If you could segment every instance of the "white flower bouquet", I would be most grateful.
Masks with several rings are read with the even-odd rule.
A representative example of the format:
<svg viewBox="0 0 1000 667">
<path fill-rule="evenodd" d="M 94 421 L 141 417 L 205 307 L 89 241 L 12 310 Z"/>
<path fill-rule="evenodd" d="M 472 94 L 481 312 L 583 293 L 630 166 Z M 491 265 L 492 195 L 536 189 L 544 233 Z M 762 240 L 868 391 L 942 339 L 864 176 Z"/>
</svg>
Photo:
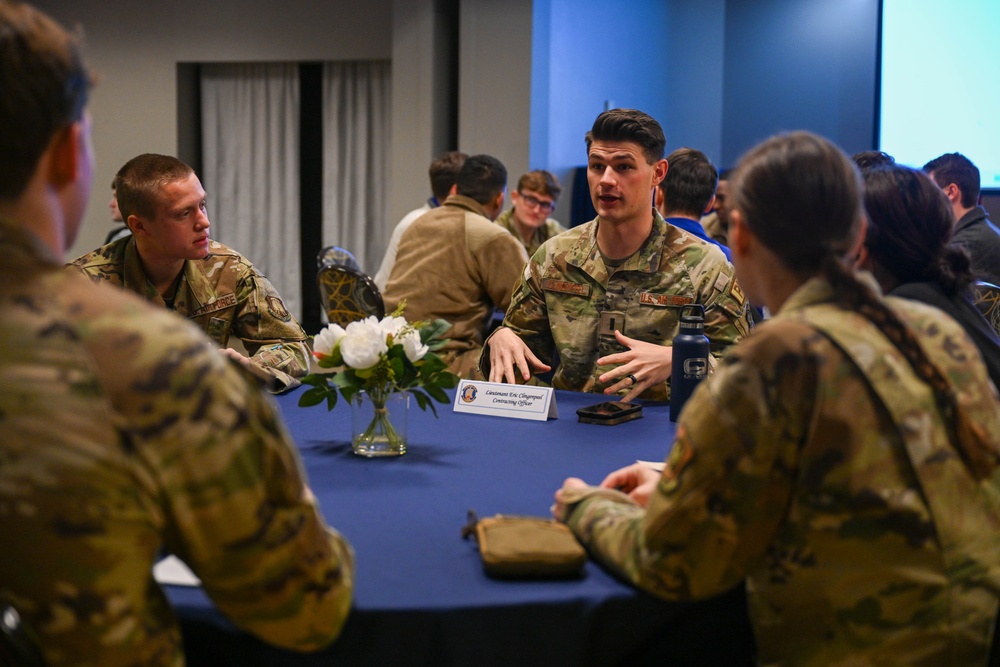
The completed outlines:
<svg viewBox="0 0 1000 667">
<path fill-rule="evenodd" d="M 444 320 L 410 323 L 402 316 L 405 302 L 391 314 L 379 320 L 373 316 L 351 323 L 345 328 L 335 324 L 328 325 L 313 339 L 313 354 L 316 360 L 317 371 L 302 378 L 302 383 L 311 386 L 299 397 L 299 407 L 309 407 L 325 402 L 329 411 L 337 405 L 338 394 L 350 403 L 361 392 L 366 392 L 374 405 L 375 416 L 366 434 L 384 433 L 391 438 L 395 431 L 388 419 L 385 403 L 393 393 L 408 391 L 423 411 L 429 407 L 437 417 L 434 401 L 448 403 L 449 399 L 444 389 L 456 387 L 458 379 L 435 352 L 448 341 L 440 336 L 452 326 Z"/>
</svg>

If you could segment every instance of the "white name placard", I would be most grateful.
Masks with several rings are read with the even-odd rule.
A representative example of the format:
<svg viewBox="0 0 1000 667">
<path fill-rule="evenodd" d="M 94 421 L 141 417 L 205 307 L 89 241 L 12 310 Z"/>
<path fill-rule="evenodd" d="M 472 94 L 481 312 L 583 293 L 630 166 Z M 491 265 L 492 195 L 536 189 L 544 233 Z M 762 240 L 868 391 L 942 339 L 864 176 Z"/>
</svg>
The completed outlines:
<svg viewBox="0 0 1000 667">
<path fill-rule="evenodd" d="M 543 421 L 558 417 L 555 397 L 553 388 L 486 382 L 465 379 L 459 382 L 453 409 L 458 412 Z"/>
</svg>

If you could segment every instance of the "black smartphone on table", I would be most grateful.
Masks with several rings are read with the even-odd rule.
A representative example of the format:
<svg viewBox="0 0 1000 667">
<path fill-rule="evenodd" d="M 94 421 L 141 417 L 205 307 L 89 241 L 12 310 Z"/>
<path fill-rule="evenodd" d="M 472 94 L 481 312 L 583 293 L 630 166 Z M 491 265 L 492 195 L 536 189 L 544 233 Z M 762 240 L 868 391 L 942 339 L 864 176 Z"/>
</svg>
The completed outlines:
<svg viewBox="0 0 1000 667">
<path fill-rule="evenodd" d="M 608 425 L 614 425 L 642 417 L 642 406 L 638 404 L 627 403 L 620 401 L 608 401 L 577 409 L 578 420 L 583 423 L 588 423 Z"/>
</svg>

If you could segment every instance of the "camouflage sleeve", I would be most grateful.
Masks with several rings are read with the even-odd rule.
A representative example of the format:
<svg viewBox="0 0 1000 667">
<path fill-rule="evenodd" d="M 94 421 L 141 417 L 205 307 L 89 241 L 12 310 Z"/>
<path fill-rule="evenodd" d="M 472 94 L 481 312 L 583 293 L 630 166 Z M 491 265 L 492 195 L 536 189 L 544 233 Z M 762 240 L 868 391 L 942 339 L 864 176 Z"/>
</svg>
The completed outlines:
<svg viewBox="0 0 1000 667">
<path fill-rule="evenodd" d="M 751 327 L 747 300 L 736 279 L 733 265 L 724 261 L 717 261 L 700 274 L 696 282 L 700 302 L 705 305 L 705 334 L 709 338 L 712 355 L 717 360 L 727 352 L 729 348 L 741 339 L 749 335 Z M 722 258 L 721 253 L 716 253 Z"/>
<path fill-rule="evenodd" d="M 545 298 L 541 287 L 542 263 L 544 259 L 545 248 L 541 247 L 525 265 L 514 287 L 509 307 L 506 312 L 502 326 L 509 328 L 520 337 L 530 350 L 546 364 L 550 364 L 553 356 L 554 342 L 550 328 Z M 490 366 L 488 338 L 480 358 L 479 368 L 485 377 L 489 377 Z"/>
<path fill-rule="evenodd" d="M 145 316 L 146 326 L 157 333 L 143 337 L 120 329 L 121 318 L 113 313 L 92 328 L 96 353 L 126 360 L 101 370 L 123 434 L 138 461 L 136 481 L 160 506 L 166 548 L 183 559 L 202 580 L 207 594 L 235 624 L 270 643 L 297 650 L 314 650 L 331 642 L 338 635 L 352 602 L 353 554 L 346 540 L 326 526 L 307 484 L 297 451 L 266 396 L 233 363 L 217 353 L 189 323 L 163 313 Z"/>
<path fill-rule="evenodd" d="M 297 378 L 308 373 L 310 357 L 304 330 L 286 308 L 281 298 L 271 283 L 257 271 L 252 270 L 237 284 L 237 295 L 238 311 L 234 318 L 232 332 L 241 340 L 249 355 L 251 363 L 265 370 L 273 379 L 271 390 L 280 392 L 299 385 Z"/>
<path fill-rule="evenodd" d="M 636 586 L 667 599 L 702 598 L 728 590 L 744 579 L 750 567 L 761 560 L 783 517 L 791 493 L 799 446 L 807 431 L 817 382 L 808 357 L 792 357 L 779 340 L 778 344 L 744 357 L 744 348 L 727 356 L 714 376 L 699 386 L 683 413 L 664 472 L 645 511 L 593 488 L 571 495 L 568 524 L 593 556 Z"/>
</svg>

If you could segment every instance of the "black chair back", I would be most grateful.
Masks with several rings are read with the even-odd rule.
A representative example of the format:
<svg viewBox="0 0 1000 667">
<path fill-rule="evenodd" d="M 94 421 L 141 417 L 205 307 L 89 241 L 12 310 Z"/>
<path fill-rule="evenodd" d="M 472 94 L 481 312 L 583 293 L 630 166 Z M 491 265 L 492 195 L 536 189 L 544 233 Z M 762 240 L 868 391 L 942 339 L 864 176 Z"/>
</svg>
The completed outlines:
<svg viewBox="0 0 1000 667">
<path fill-rule="evenodd" d="M 321 301 L 326 312 L 329 322 L 345 326 L 349 323 L 373 315 L 380 319 L 385 316 L 385 309 L 381 293 L 371 278 L 357 270 L 344 266 L 328 266 L 320 269 L 317 280 Z"/>
<path fill-rule="evenodd" d="M 360 272 L 360 267 L 353 254 L 349 251 L 343 248 L 336 246 L 329 246 L 322 249 L 317 256 L 317 268 L 321 270 L 327 267 L 334 266 L 346 267 L 355 271 Z"/>
<path fill-rule="evenodd" d="M 995 331 L 1000 335 L 1000 287 L 993 284 L 981 281 L 976 281 L 973 286 L 973 302 L 984 316 Z"/>
</svg>

